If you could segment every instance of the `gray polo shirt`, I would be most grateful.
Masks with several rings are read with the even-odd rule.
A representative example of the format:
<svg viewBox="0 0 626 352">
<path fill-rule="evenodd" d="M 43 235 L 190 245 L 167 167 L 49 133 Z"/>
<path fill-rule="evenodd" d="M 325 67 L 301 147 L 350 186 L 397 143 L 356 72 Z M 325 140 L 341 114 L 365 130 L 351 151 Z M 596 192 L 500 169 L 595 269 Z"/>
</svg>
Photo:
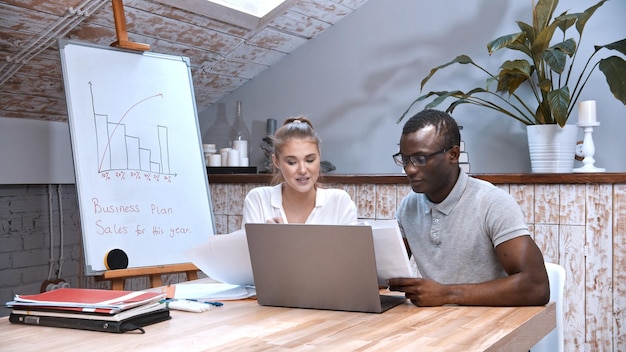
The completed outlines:
<svg viewBox="0 0 626 352">
<path fill-rule="evenodd" d="M 461 172 L 456 184 L 446 199 L 439 204 L 431 203 L 424 194 L 412 192 L 402 200 L 396 215 L 403 236 L 407 239 L 418 269 L 422 276 L 444 284 L 461 283 L 475 283 L 489 281 L 506 275 L 496 256 L 495 246 L 513 238 L 529 234 L 521 209 L 513 197 L 506 192 L 485 181 L 473 178 Z"/>
</svg>

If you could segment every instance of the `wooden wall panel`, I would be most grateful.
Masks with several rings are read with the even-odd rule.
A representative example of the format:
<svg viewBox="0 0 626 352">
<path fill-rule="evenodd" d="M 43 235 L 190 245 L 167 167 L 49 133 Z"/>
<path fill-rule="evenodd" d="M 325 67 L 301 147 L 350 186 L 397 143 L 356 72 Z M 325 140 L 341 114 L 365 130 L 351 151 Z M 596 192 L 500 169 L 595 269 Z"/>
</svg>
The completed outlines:
<svg viewBox="0 0 626 352">
<path fill-rule="evenodd" d="M 227 215 L 228 200 L 231 195 L 228 193 L 228 189 L 229 185 L 227 184 L 210 184 L 212 206 L 214 214 L 218 214 Z"/>
<path fill-rule="evenodd" d="M 560 252 L 559 264 L 564 267 L 566 274 L 565 294 L 563 312 L 564 310 L 564 323 L 565 351 L 582 351 L 585 344 L 585 318 L 586 314 L 585 297 L 585 230 L 584 226 L 560 225 L 559 229 L 560 241 L 562 245 Z"/>
<path fill-rule="evenodd" d="M 559 210 L 560 206 L 559 199 L 559 185 L 535 185 L 535 207 L 534 211 L 535 215 L 534 222 L 537 224 L 559 224 Z"/>
<path fill-rule="evenodd" d="M 559 218 L 559 224 L 580 225 L 585 225 L 585 201 L 584 203 L 586 189 L 585 185 L 579 185 L 581 184 L 574 185 L 568 184 L 570 185 L 559 185 L 559 201 L 560 205 Z"/>
<path fill-rule="evenodd" d="M 227 231 L 228 229 L 227 233 L 231 233 L 235 231 L 240 230 L 242 225 L 242 216 L 240 215 L 229 215 L 228 218 Z"/>
<path fill-rule="evenodd" d="M 534 223 L 535 215 L 535 196 L 534 185 L 510 185 L 507 187 L 500 187 L 512 195 L 516 200 L 520 206 L 524 214 L 525 219 L 526 223 Z"/>
<path fill-rule="evenodd" d="M 347 192 L 351 199 L 356 200 L 356 194 L 357 190 L 356 189 L 356 185 L 352 184 L 325 184 L 326 187 L 330 188 L 334 188 L 341 189 Z"/>
<path fill-rule="evenodd" d="M 216 234 L 227 234 L 228 232 L 228 215 L 217 214 L 215 216 L 214 214 L 215 228 Z"/>
<path fill-rule="evenodd" d="M 553 263 L 559 263 L 559 225 L 555 224 L 534 224 L 534 230 L 530 233 L 533 233 L 535 241 L 543 254 L 545 261 Z"/>
<path fill-rule="evenodd" d="M 613 292 L 613 326 L 614 346 L 616 351 L 626 351 L 626 185 L 615 185 L 613 191 Z"/>
<path fill-rule="evenodd" d="M 376 211 L 376 185 L 372 184 L 362 184 L 357 186 L 357 194 L 354 200 L 357 205 L 357 214 L 358 218 L 367 219 L 375 219 Z"/>
<path fill-rule="evenodd" d="M 376 185 L 376 212 L 375 219 L 393 219 L 395 216 L 396 202 L 397 204 L 396 195 L 396 185 Z"/>
<path fill-rule="evenodd" d="M 396 205 L 395 209 L 399 209 L 398 208 L 401 202 L 406 196 L 412 192 L 412 189 L 408 183 L 407 184 L 397 185 L 396 194 Z"/>
<path fill-rule="evenodd" d="M 244 186 L 241 184 L 231 184 L 229 191 L 230 196 L 228 198 L 228 206 L 227 215 L 241 215 L 243 212 L 243 207 L 244 199 L 246 194 L 244 191 Z"/>
<path fill-rule="evenodd" d="M 587 347 L 595 351 L 612 351 L 612 263 L 612 185 L 603 185 L 591 184 L 587 186 L 586 216 L 587 220 L 586 229 L 587 254 L 586 267 L 586 303 L 587 307 L 586 334 Z"/>
</svg>

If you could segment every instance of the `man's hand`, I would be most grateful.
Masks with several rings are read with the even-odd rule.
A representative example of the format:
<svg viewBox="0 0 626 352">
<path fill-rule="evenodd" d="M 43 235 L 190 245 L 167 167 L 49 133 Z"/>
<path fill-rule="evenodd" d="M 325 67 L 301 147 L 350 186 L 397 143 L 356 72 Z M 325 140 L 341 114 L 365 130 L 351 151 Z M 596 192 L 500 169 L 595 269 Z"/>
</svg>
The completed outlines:
<svg viewBox="0 0 626 352">
<path fill-rule="evenodd" d="M 449 291 L 448 287 L 431 280 L 420 278 L 396 278 L 388 280 L 389 290 L 396 291 L 405 292 L 405 296 L 416 306 L 441 306 L 449 303 Z"/>
</svg>

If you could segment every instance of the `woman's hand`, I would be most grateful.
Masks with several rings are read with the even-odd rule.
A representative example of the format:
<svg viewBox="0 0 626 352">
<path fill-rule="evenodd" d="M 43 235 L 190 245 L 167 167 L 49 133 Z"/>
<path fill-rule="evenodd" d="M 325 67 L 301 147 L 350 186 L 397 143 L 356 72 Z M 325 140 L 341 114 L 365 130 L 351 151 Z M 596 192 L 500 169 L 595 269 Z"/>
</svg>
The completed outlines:
<svg viewBox="0 0 626 352">
<path fill-rule="evenodd" d="M 266 223 L 283 223 L 283 221 L 281 217 L 275 217 L 273 218 L 268 219 L 267 218 Z"/>
</svg>

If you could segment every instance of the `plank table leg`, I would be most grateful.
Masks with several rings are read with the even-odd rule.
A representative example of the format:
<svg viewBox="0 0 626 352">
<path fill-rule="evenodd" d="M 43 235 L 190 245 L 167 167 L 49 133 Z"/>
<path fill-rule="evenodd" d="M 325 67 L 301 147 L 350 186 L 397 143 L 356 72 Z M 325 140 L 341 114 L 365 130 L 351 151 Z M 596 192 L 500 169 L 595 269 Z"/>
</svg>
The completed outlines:
<svg viewBox="0 0 626 352">
<path fill-rule="evenodd" d="M 111 285 L 113 290 L 122 290 L 124 289 L 125 279 L 121 278 L 122 279 L 112 279 Z"/>
<path fill-rule="evenodd" d="M 187 281 L 197 280 L 198 278 L 198 272 L 196 271 L 187 271 L 186 273 L 187 277 Z"/>
<path fill-rule="evenodd" d="M 159 287 L 163 285 L 162 283 L 162 279 L 161 274 L 152 274 L 154 275 L 150 275 L 150 285 L 152 288 L 157 287 Z"/>
</svg>

